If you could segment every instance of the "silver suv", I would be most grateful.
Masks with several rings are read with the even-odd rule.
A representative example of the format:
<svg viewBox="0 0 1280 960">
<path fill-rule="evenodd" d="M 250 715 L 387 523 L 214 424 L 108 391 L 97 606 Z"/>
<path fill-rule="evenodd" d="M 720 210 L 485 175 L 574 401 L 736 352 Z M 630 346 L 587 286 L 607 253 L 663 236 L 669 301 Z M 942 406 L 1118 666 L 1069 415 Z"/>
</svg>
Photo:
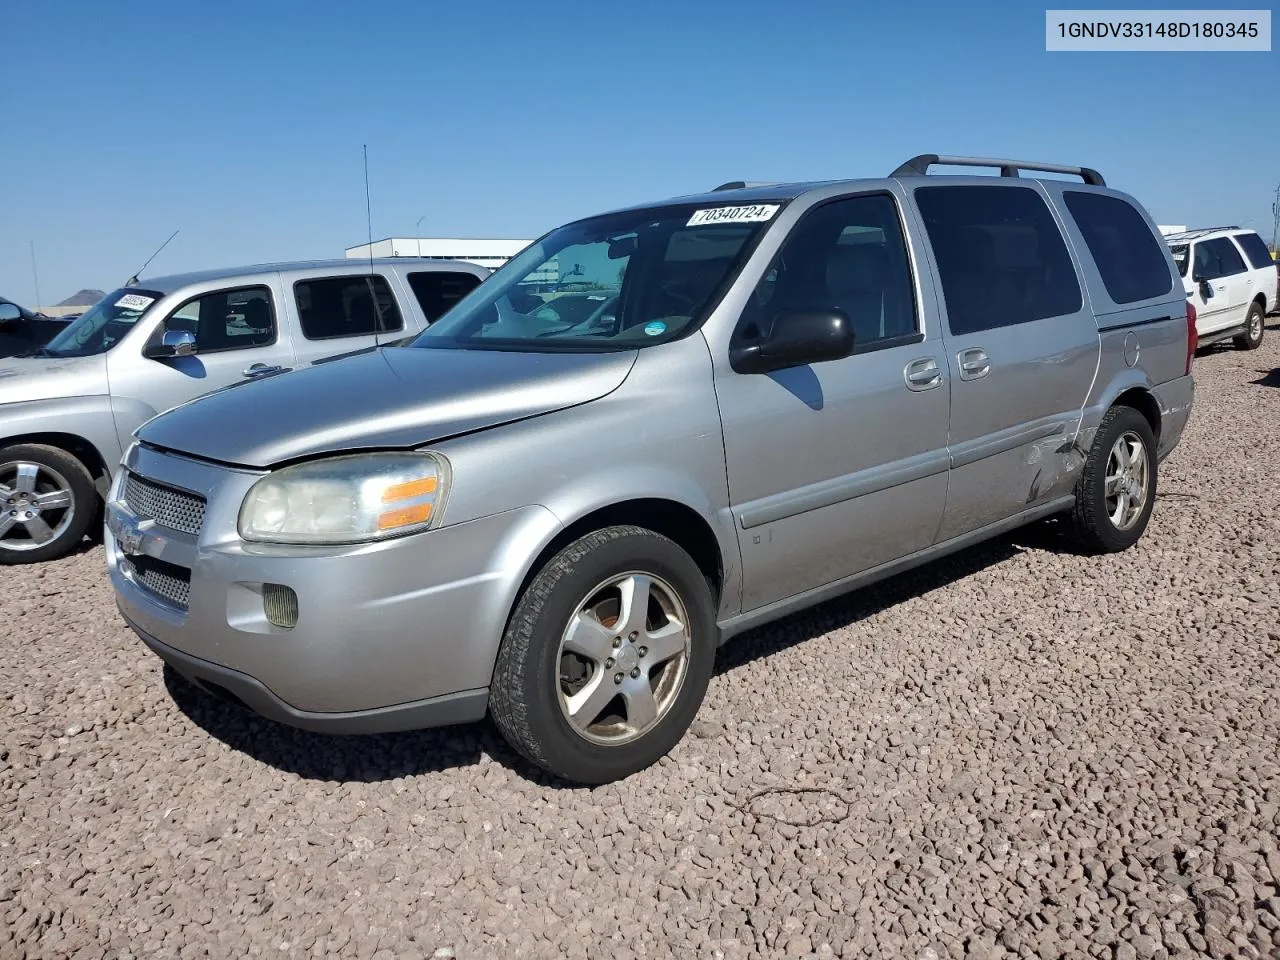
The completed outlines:
<svg viewBox="0 0 1280 960">
<path fill-rule="evenodd" d="M 0 362 L 0 565 L 50 560 L 74 549 L 101 513 L 102 498 L 134 430 L 152 416 L 205 393 L 313 363 L 320 359 L 416 335 L 490 274 L 484 267 L 447 261 L 401 259 L 273 264 L 162 277 L 135 283 L 111 293 L 41 347 L 32 343 L 26 354 Z"/>
<path fill-rule="evenodd" d="M 1122 551 L 1143 535 L 1156 498 L 1158 462 L 1176 446 L 1192 409 L 1194 330 L 1171 255 L 1144 209 L 1086 168 L 929 155 L 911 160 L 885 179 L 726 188 L 587 218 L 554 230 L 522 252 L 415 341 L 206 397 L 145 424 L 110 495 L 106 557 L 121 611 L 148 647 L 203 689 L 287 724 L 333 732 L 385 731 L 478 720 L 487 713 L 527 759 L 568 780 L 596 784 L 629 775 L 669 752 L 694 718 L 710 679 L 717 646 L 742 631 L 1036 519 L 1061 514 L 1089 551 Z M 938 163 L 1000 166 L 1002 177 L 926 175 Z M 1019 177 L 1025 169 L 1077 174 L 1084 182 Z M 573 276 L 573 300 L 546 278 Z"/>
</svg>

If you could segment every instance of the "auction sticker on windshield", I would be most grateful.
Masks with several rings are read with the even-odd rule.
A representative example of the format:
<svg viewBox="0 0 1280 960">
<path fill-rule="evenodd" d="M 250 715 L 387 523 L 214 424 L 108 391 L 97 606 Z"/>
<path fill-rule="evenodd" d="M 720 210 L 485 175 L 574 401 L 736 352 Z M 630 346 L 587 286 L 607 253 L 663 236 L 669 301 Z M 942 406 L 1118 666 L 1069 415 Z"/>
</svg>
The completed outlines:
<svg viewBox="0 0 1280 960">
<path fill-rule="evenodd" d="M 770 220 L 779 209 L 779 204 L 757 204 L 750 205 L 700 209 L 693 213 L 686 225 L 691 226 L 724 223 L 762 222 Z"/>
<path fill-rule="evenodd" d="M 154 302 L 154 298 L 135 294 L 127 294 L 118 299 L 114 305 L 128 309 L 141 310 L 145 309 Z"/>
</svg>

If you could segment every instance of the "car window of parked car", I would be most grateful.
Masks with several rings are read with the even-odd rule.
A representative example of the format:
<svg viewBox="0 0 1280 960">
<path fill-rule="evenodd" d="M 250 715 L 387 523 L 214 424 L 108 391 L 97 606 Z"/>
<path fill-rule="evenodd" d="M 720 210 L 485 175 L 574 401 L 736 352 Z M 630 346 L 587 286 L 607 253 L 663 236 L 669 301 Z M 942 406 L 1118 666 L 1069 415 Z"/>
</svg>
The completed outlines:
<svg viewBox="0 0 1280 960">
<path fill-rule="evenodd" d="M 1243 259 L 1234 244 L 1224 237 L 1219 237 L 1197 242 L 1195 257 L 1196 265 L 1196 278 L 1201 279 L 1216 279 L 1246 272 L 1246 267 Z"/>
<path fill-rule="evenodd" d="M 198 353 L 209 353 L 267 345 L 276 340 L 276 323 L 270 292 L 264 285 L 215 291 L 190 300 L 169 315 L 164 324 L 165 331 L 189 331 L 195 336 Z"/>
<path fill-rule="evenodd" d="M 1253 268 L 1258 269 L 1273 267 L 1275 263 L 1271 257 L 1264 241 L 1255 233 L 1245 233 L 1243 234 L 1234 234 L 1233 238 L 1244 252 Z"/>
<path fill-rule="evenodd" d="M 1169 272 L 1164 245 L 1155 236 L 1145 220 L 1133 206 L 1120 198 L 1082 191 L 1063 191 L 1064 200 L 1084 239 L 1110 297 L 1117 304 L 1127 304 L 1164 295 L 1172 289 L 1172 278 Z"/>
<path fill-rule="evenodd" d="M 482 281 L 474 274 L 449 271 L 423 271 L 408 274 L 409 284 L 424 315 L 429 322 L 434 322 L 442 316 Z"/>
<path fill-rule="evenodd" d="M 857 353 L 914 334 L 918 329 L 912 277 L 897 205 L 889 195 L 876 194 L 833 201 L 810 210 L 792 230 L 754 292 L 739 323 L 738 335 L 748 340 L 760 337 L 771 327 L 771 319 L 782 311 L 838 309 L 848 317 L 854 332 Z"/>
<path fill-rule="evenodd" d="M 1190 259 L 1190 248 L 1188 244 L 1178 244 L 1171 247 L 1171 253 L 1180 276 L 1187 277 L 1187 270 Z"/>
<path fill-rule="evenodd" d="M 113 348 L 165 294 L 136 287 L 125 287 L 112 292 L 74 320 L 39 351 L 47 356 L 86 356 L 104 353 Z"/>
<path fill-rule="evenodd" d="M 604 351 L 650 347 L 679 337 L 699 323 L 716 304 L 765 228 L 785 205 L 784 200 L 735 205 L 727 201 L 701 205 L 688 203 L 620 212 L 570 223 L 532 244 L 468 294 L 443 320 L 430 326 L 412 345 L 420 348 L 559 351 Z"/>
<path fill-rule="evenodd" d="M 303 335 L 310 340 L 317 340 L 370 335 L 382 332 L 393 332 L 403 329 L 403 322 L 398 306 L 385 278 L 379 275 L 354 275 L 350 276 L 297 281 L 294 285 L 295 299 Z"/>
<path fill-rule="evenodd" d="M 1043 198 L 1033 188 L 1006 186 L 934 186 L 917 188 L 915 195 L 937 263 L 951 334 L 959 335 L 1076 313 L 1083 305 L 1079 281 L 1062 236 Z"/>
</svg>

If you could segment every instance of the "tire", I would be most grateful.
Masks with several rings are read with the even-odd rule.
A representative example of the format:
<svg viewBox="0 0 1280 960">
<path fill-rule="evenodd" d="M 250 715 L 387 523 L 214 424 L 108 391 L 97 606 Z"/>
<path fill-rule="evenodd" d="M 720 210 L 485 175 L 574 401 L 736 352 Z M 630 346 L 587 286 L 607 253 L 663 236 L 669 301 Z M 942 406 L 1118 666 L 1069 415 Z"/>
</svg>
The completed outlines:
<svg viewBox="0 0 1280 960">
<path fill-rule="evenodd" d="M 561 550 L 537 572 L 519 599 L 501 643 L 490 688 L 489 708 L 496 725 L 509 744 L 529 761 L 563 780 L 592 785 L 615 781 L 648 767 L 670 751 L 686 732 L 701 704 L 713 669 L 716 644 L 715 610 L 709 581 L 687 553 L 670 539 L 638 526 L 612 526 L 587 534 Z M 622 600 L 624 590 L 639 594 L 639 576 L 647 579 L 651 601 L 637 619 Z M 570 720 L 573 697 L 579 701 L 576 724 Z M 654 709 L 647 721 L 645 690 Z M 590 655 L 571 652 L 567 647 L 593 651 Z M 579 623 L 580 630 L 569 631 L 571 621 Z"/>
<path fill-rule="evenodd" d="M 1077 540 L 1086 551 L 1096 553 L 1117 552 L 1128 548 L 1139 540 L 1146 528 L 1155 502 L 1158 482 L 1158 466 L 1154 434 L 1146 418 L 1135 409 L 1127 406 L 1117 406 L 1110 409 L 1100 424 L 1076 489 L 1076 501 L 1070 516 L 1072 529 Z M 1145 460 L 1145 470 L 1139 479 L 1136 467 L 1128 470 L 1129 483 L 1141 489 L 1143 498 L 1140 508 L 1135 510 L 1130 497 L 1128 510 L 1119 511 L 1119 497 L 1110 503 L 1107 493 L 1107 475 L 1125 473 L 1119 458 L 1119 444 L 1122 438 L 1126 439 L 1132 464 L 1138 462 L 1133 450 L 1133 442 L 1140 443 Z"/>
<path fill-rule="evenodd" d="M 1265 325 L 1264 308 L 1255 301 L 1250 306 L 1246 316 L 1244 332 L 1232 339 L 1236 348 L 1243 350 L 1255 350 L 1260 346 L 1263 340 Z"/>
<path fill-rule="evenodd" d="M 19 444 L 0 449 L 0 566 L 43 562 L 66 555 L 79 545 L 99 510 L 99 499 L 88 471 L 79 460 L 59 448 L 36 444 Z"/>
</svg>

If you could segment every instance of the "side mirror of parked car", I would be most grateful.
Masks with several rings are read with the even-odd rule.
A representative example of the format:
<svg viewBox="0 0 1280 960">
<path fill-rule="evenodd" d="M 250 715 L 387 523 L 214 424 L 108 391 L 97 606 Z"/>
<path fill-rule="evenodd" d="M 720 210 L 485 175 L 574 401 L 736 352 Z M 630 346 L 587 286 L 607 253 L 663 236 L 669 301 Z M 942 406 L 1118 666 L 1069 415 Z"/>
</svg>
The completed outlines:
<svg viewBox="0 0 1280 960">
<path fill-rule="evenodd" d="M 21 319 L 21 312 L 17 305 L 6 302 L 0 304 L 0 324 L 7 323 Z"/>
<path fill-rule="evenodd" d="M 840 359 L 852 354 L 854 347 L 854 333 L 847 315 L 840 310 L 789 310 L 777 314 L 768 336 L 741 344 L 732 350 L 730 360 L 732 368 L 739 373 L 765 373 L 780 369 Z"/>
<path fill-rule="evenodd" d="M 195 335 L 191 331 L 183 330 L 170 330 L 164 332 L 159 343 L 152 343 L 146 349 L 145 354 L 148 358 L 157 359 L 194 355 L 197 351 Z"/>
</svg>

